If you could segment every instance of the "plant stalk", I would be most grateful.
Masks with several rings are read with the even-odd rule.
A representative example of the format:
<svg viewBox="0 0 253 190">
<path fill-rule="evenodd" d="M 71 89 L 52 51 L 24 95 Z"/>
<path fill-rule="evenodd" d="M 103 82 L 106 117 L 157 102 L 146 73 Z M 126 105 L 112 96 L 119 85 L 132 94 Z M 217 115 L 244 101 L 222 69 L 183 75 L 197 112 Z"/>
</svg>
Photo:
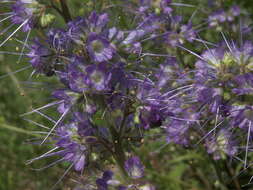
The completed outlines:
<svg viewBox="0 0 253 190">
<path fill-rule="evenodd" d="M 70 12 L 67 4 L 66 0 L 60 0 L 61 7 L 62 11 L 62 15 L 66 23 L 67 22 L 68 22 L 72 20 Z"/>
</svg>

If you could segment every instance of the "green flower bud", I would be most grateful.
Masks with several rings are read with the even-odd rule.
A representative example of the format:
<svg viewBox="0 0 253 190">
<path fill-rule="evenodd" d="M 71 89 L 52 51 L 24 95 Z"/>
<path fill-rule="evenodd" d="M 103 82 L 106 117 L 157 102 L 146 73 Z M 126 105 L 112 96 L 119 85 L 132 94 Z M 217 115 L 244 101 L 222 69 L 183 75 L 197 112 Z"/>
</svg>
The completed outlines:
<svg viewBox="0 0 253 190">
<path fill-rule="evenodd" d="M 42 27 L 46 27 L 47 26 L 53 22 L 55 18 L 55 15 L 51 14 L 43 14 L 40 19 L 40 23 Z"/>
</svg>

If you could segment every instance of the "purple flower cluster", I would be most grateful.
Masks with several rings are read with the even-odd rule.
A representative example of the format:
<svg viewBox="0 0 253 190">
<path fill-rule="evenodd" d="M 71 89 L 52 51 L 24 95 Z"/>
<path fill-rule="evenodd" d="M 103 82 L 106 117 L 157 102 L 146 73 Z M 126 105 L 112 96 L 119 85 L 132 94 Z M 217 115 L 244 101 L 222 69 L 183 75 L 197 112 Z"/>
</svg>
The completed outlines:
<svg viewBox="0 0 253 190">
<path fill-rule="evenodd" d="M 55 75 L 59 80 L 61 87 L 52 93 L 58 105 L 58 111 L 61 116 L 42 143 L 51 139 L 60 151 L 55 154 L 62 156 L 61 161 L 68 161 L 75 170 L 81 172 L 90 168 L 95 160 L 103 160 L 106 152 L 107 160 L 112 156 L 121 166 L 130 178 L 136 179 L 144 176 L 144 167 L 137 155 L 126 159 L 127 154 L 132 154 L 131 149 L 124 151 L 124 146 L 132 145 L 138 147 L 144 137 L 145 132 L 153 129 L 159 128 L 169 136 L 175 133 L 179 136 L 176 128 L 173 133 L 171 126 L 175 126 L 176 120 L 168 121 L 168 117 L 188 119 L 191 115 L 184 116 L 181 112 L 188 109 L 183 108 L 184 101 L 190 98 L 192 87 L 188 80 L 188 75 L 178 66 L 176 58 L 169 56 L 159 68 L 154 68 L 147 73 L 141 56 L 147 56 L 143 52 L 143 45 L 151 43 L 160 43 L 160 40 L 166 38 L 164 46 L 173 41 L 177 44 L 183 44 L 184 40 L 191 42 L 195 36 L 191 24 L 181 25 L 179 34 L 170 30 L 160 33 L 161 23 L 168 25 L 180 25 L 180 18 L 174 23 L 169 23 L 167 19 L 172 18 L 171 14 L 170 1 L 162 1 L 160 16 L 147 10 L 141 12 L 137 21 L 137 25 L 134 29 L 125 31 L 114 27 L 110 27 L 109 15 L 105 13 L 99 14 L 93 11 L 87 18 L 79 17 L 69 22 L 65 29 L 50 29 L 43 44 L 40 39 L 35 39 L 28 54 L 30 62 L 37 73 L 48 75 Z M 107 179 L 102 178 L 97 180 L 98 189 L 107 189 Z M 56 137 L 48 138 L 55 129 Z M 159 54 L 151 54 L 151 56 L 159 57 Z M 130 56 L 134 56 L 136 60 L 130 60 Z M 162 125 L 166 125 L 166 130 L 163 129 Z M 141 44 L 142 40 L 147 41 Z"/>
<path fill-rule="evenodd" d="M 197 100 L 203 105 L 201 115 L 204 113 L 205 116 L 212 117 L 214 127 L 207 133 L 206 138 L 209 153 L 213 153 L 215 159 L 221 158 L 222 154 L 218 153 L 220 148 L 227 155 L 232 156 L 238 153 L 238 147 L 242 144 L 246 143 L 241 140 L 236 142 L 233 137 L 232 132 L 236 130 L 237 135 L 239 134 L 247 136 L 247 131 L 251 131 L 251 105 L 250 101 L 252 85 L 252 78 L 253 80 L 251 61 L 253 55 L 252 48 L 253 47 L 251 42 L 248 41 L 239 47 L 234 44 L 227 43 L 226 45 L 222 45 L 218 48 L 206 50 L 202 55 L 202 60 L 199 60 L 196 64 L 195 84 Z M 220 131 L 213 137 L 212 137 L 217 131 Z M 222 144 L 220 146 L 218 141 Z"/>
</svg>

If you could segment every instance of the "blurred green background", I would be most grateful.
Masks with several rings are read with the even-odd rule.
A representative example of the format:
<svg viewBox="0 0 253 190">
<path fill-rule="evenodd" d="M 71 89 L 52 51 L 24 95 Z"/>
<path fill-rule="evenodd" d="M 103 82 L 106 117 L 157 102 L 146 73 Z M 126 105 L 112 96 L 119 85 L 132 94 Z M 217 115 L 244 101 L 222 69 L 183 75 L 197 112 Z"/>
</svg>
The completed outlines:
<svg viewBox="0 0 253 190">
<path fill-rule="evenodd" d="M 0 79 L 0 190 L 48 190 L 57 181 L 64 172 L 65 167 L 63 163 L 42 171 L 34 171 L 33 168 L 40 168 L 51 163 L 55 159 L 44 159 L 27 166 L 26 161 L 42 154 L 47 151 L 49 147 L 32 145 L 28 143 L 28 139 L 38 138 L 39 134 L 35 132 L 41 129 L 22 119 L 19 114 L 27 112 L 33 107 L 38 107 L 50 102 L 48 95 L 47 85 L 41 84 L 26 84 L 32 69 L 28 69 L 25 71 Z M 212 164 L 206 163 L 208 156 L 201 153 L 202 150 L 190 151 L 171 145 L 158 149 L 163 146 L 160 142 L 152 145 L 146 144 L 141 148 L 140 155 L 147 165 L 148 177 L 151 181 L 158 185 L 158 190 L 200 190 L 204 189 L 211 190 L 215 185 L 216 189 L 229 189 L 229 187 L 223 187 L 219 180 L 219 168 L 215 168 Z M 24 59 L 17 65 L 18 56 L 11 55 L 11 56 L 0 54 L 0 76 L 16 70 L 28 65 L 27 59 Z M 15 39 L 0 48 L 0 51 L 20 51 L 21 45 Z M 226 0 L 224 6 L 232 3 L 239 2 L 251 13 L 253 10 L 253 0 L 248 0 L 236 1 Z M 76 7 L 72 6 L 72 10 L 79 8 L 79 12 L 73 11 L 77 14 L 81 13 L 85 11 L 85 4 L 91 2 L 88 0 L 76 0 L 72 3 L 82 2 L 82 7 L 77 3 Z M 41 116 L 33 114 L 31 118 L 35 121 L 46 126 L 51 126 L 52 124 Z M 67 177 L 68 180 L 64 180 L 63 184 L 57 186 L 57 189 L 72 189 L 71 177 Z M 196 5 L 203 3 L 204 0 L 186 1 L 185 2 Z M 8 23 L 1 23 L 0 27 L 1 31 L 8 26 Z M 2 12 L 9 9 L 0 3 L 0 9 Z M 18 33 L 17 39 L 24 39 L 24 34 Z M 235 171 L 231 171 L 231 176 L 226 176 L 231 179 Z M 36 80 L 47 82 L 44 78 L 40 78 Z M 249 173 L 245 177 L 245 183 L 247 183 L 248 177 Z M 0 35 L 0 40 L 3 41 L 4 37 Z M 244 174 L 239 179 L 244 180 Z M 50 115 L 54 114 L 49 111 Z M 173 2 L 180 2 L 179 0 Z M 68 174 L 72 176 L 75 174 Z M 237 183 L 232 181 L 230 183 Z M 159 149 L 158 153 L 155 152 Z"/>
</svg>

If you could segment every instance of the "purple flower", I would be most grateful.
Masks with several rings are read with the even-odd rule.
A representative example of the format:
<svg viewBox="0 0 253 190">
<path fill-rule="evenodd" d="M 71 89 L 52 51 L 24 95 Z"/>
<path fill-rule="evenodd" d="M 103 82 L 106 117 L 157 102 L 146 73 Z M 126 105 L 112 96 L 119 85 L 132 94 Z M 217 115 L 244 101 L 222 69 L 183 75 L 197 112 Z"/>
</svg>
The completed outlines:
<svg viewBox="0 0 253 190">
<path fill-rule="evenodd" d="M 189 144 L 189 127 L 186 123 L 186 122 L 178 120 L 172 120 L 169 125 L 166 126 L 166 131 L 167 135 L 166 140 L 168 143 L 173 143 L 171 142 L 178 144 L 186 146 Z"/>
<path fill-rule="evenodd" d="M 231 7 L 230 12 L 232 12 L 233 16 L 239 16 L 241 12 L 240 7 L 236 5 L 235 5 Z"/>
<path fill-rule="evenodd" d="M 52 154 L 45 154 L 44 158 L 56 154 L 62 157 L 59 161 L 68 161 L 76 171 L 82 171 L 86 168 L 95 175 L 103 167 L 121 154 L 126 155 L 134 148 L 138 148 L 149 130 L 152 134 L 158 131 L 164 135 L 152 135 L 152 139 L 158 140 L 163 136 L 166 143 L 174 143 L 189 147 L 197 135 L 208 134 L 201 140 L 205 141 L 208 153 L 213 154 L 215 159 L 221 158 L 225 155 L 234 156 L 238 151 L 231 130 L 235 129 L 241 132 L 250 127 L 253 115 L 253 107 L 249 106 L 248 97 L 253 91 L 252 59 L 253 51 L 253 45 L 246 41 L 239 47 L 234 43 L 221 43 L 218 48 L 209 49 L 201 54 L 196 64 L 188 64 L 194 68 L 189 71 L 184 64 L 178 64 L 174 46 L 179 48 L 183 44 L 196 40 L 197 33 L 194 29 L 191 22 L 184 24 L 182 16 L 172 15 L 172 0 L 161 0 L 157 3 L 150 0 L 141 0 L 139 6 L 129 13 L 140 11 L 130 16 L 126 21 L 134 20 L 133 24 L 127 25 L 113 26 L 114 21 L 109 22 L 109 15 L 105 13 L 100 14 L 93 12 L 87 17 L 79 17 L 69 22 L 65 28 L 46 30 L 47 37 L 44 41 L 35 39 L 28 56 L 33 67 L 39 73 L 53 73 L 61 86 L 54 91 L 52 96 L 57 100 L 39 109 L 58 104 L 59 119 L 43 142 L 52 142 L 55 147 Z M 135 188 L 154 190 L 154 186 L 134 180 L 134 184 L 122 184 L 118 181 L 113 179 L 113 172 L 105 171 L 102 176 L 83 188 L 101 190 L 116 189 L 123 190 Z M 20 24 L 27 19 L 27 23 L 34 20 L 35 9 L 34 0 L 18 0 L 13 7 L 14 12 L 18 13 L 15 22 Z M 139 157 L 131 155 L 122 165 L 129 177 L 138 179 L 144 176 L 144 167 Z M 219 10 L 208 17 L 211 26 L 231 21 L 240 14 L 240 8 L 233 7 L 228 11 Z M 32 3 L 32 7 L 26 6 L 27 2 Z M 62 10 L 65 12 L 63 3 Z M 53 137 L 49 140 L 51 133 Z"/>
<path fill-rule="evenodd" d="M 151 0 L 139 0 L 139 6 L 140 4 L 139 11 L 142 13 L 146 11 L 146 10 L 150 8 L 151 4 Z"/>
<path fill-rule="evenodd" d="M 60 73 L 60 76 L 62 80 L 72 91 L 76 92 L 81 93 L 89 91 L 97 92 L 109 90 L 110 88 L 111 72 L 108 68 L 106 63 L 102 63 L 90 65 L 86 64 L 86 61 L 84 60 L 80 57 L 78 57 L 72 59 L 66 70 L 66 71 Z"/>
<path fill-rule="evenodd" d="M 110 60 L 113 56 L 115 52 L 114 48 L 112 46 L 109 41 L 101 36 L 100 36 L 95 33 L 90 33 L 87 40 L 87 49 L 91 58 L 96 62 L 102 62 Z"/>
<path fill-rule="evenodd" d="M 230 132 L 226 130 L 220 130 L 217 134 L 217 135 L 211 137 L 206 140 L 206 142 L 205 146 L 207 147 L 207 151 L 209 154 L 213 154 L 213 158 L 216 160 L 220 159 L 224 159 L 224 155 L 233 156 L 237 153 L 237 144 L 232 135 L 231 132 Z"/>
<path fill-rule="evenodd" d="M 119 186 L 117 190 L 128 190 L 128 188 L 124 186 Z"/>
<path fill-rule="evenodd" d="M 108 39 L 111 41 L 115 41 L 117 44 L 117 42 L 121 42 L 124 38 L 124 32 L 120 30 L 115 27 L 113 27 L 109 29 L 108 34 Z"/>
<path fill-rule="evenodd" d="M 127 88 L 132 88 L 134 85 L 131 79 L 135 78 L 129 73 L 128 72 L 125 67 L 126 67 L 126 64 L 119 62 L 120 63 L 115 63 L 112 67 L 110 71 L 111 73 L 110 88 L 116 90 L 115 88 L 117 85 L 118 90 L 120 90 L 120 92 L 125 92 Z"/>
<path fill-rule="evenodd" d="M 38 38 L 35 38 L 34 42 L 31 46 L 31 49 L 27 56 L 30 58 L 30 62 L 35 70 L 39 73 L 42 73 L 49 74 L 53 72 L 53 65 L 52 52 L 45 46 L 40 42 Z"/>
<path fill-rule="evenodd" d="M 154 31 L 160 28 L 161 18 L 155 14 L 150 14 L 147 16 L 145 16 L 138 26 L 137 29 L 140 29 L 145 31 L 145 34 L 150 33 L 150 34 L 155 32 Z"/>
<path fill-rule="evenodd" d="M 172 57 L 172 58 L 165 59 L 167 60 L 162 64 L 160 64 L 160 67 L 156 72 L 155 76 L 157 80 L 157 86 L 161 89 L 165 89 L 163 88 L 170 89 L 174 85 L 175 88 L 175 84 L 181 86 L 182 86 L 188 82 L 189 81 L 189 77 L 179 65 L 175 57 Z"/>
<path fill-rule="evenodd" d="M 94 11 L 95 12 L 92 12 L 88 18 L 77 17 L 76 19 L 68 23 L 68 27 L 66 31 L 68 37 L 72 40 L 78 44 L 84 44 L 84 43 L 83 39 L 87 37 L 90 33 L 94 35 L 94 34 L 101 35 L 99 34 L 104 34 L 106 29 L 105 28 L 108 22 L 109 21 L 108 16 L 106 13 L 102 14 L 98 14 Z"/>
<path fill-rule="evenodd" d="M 74 169 L 77 171 L 83 171 L 84 168 L 86 163 L 85 159 L 86 159 L 85 151 L 87 151 L 85 146 L 77 145 L 70 145 L 68 148 L 69 151 L 63 155 L 65 160 L 73 163 L 74 165 Z"/>
<path fill-rule="evenodd" d="M 64 160 L 73 163 L 74 167 L 76 171 L 82 171 L 84 168 L 86 164 L 86 157 L 88 152 L 87 151 L 89 147 L 94 142 L 94 138 L 92 138 L 94 130 L 93 130 L 89 121 L 86 114 L 77 112 L 72 113 L 72 120 L 68 123 L 66 123 L 57 128 L 56 131 L 57 136 L 54 140 L 56 141 L 55 145 L 63 149 L 62 153 L 61 151 L 61 156 L 63 156 Z"/>
<path fill-rule="evenodd" d="M 52 95 L 55 98 L 59 100 L 61 101 L 59 102 L 63 102 L 58 106 L 58 111 L 59 113 L 63 113 L 74 105 L 75 105 L 77 101 L 80 96 L 79 94 L 69 90 L 65 89 L 58 89 L 60 90 L 55 90 Z"/>
<path fill-rule="evenodd" d="M 245 73 L 247 74 L 243 74 L 235 77 L 234 80 L 234 81 L 237 86 L 232 89 L 232 92 L 238 95 L 247 95 L 247 94 L 249 95 L 253 93 L 253 74 L 251 73 Z"/>
<path fill-rule="evenodd" d="M 73 70 L 66 74 L 68 74 L 68 81 L 70 89 L 76 92 L 80 92 L 78 93 L 84 92 L 89 90 L 89 87 L 87 83 L 87 76 L 86 72 L 82 73 L 84 72 L 79 72 L 75 70 Z"/>
<path fill-rule="evenodd" d="M 134 156 L 131 157 L 125 161 L 125 169 L 130 177 L 134 178 L 135 179 L 143 177 L 144 173 L 144 167 L 141 162 L 139 158 L 140 157 Z"/>
<path fill-rule="evenodd" d="M 112 179 L 113 175 L 113 172 L 112 172 L 108 170 L 109 171 L 105 171 L 103 174 L 102 178 L 97 179 L 96 182 L 98 188 L 96 189 L 99 190 L 108 190 L 108 181 Z"/>
<path fill-rule="evenodd" d="M 112 179 L 113 175 L 113 172 L 108 170 L 107 172 L 106 170 L 103 174 L 102 178 L 107 181 Z"/>
<path fill-rule="evenodd" d="M 75 56 L 70 59 L 70 63 L 67 66 L 64 71 L 59 72 L 59 74 L 58 74 L 62 82 L 63 83 L 74 92 L 83 92 L 88 90 L 88 87 L 86 79 L 87 79 L 87 74 L 86 72 L 87 64 L 86 60 L 82 57 Z"/>
<path fill-rule="evenodd" d="M 88 19 L 88 22 L 90 29 L 91 32 L 100 33 L 102 32 L 104 28 L 107 24 L 109 21 L 108 15 L 107 13 L 99 14 L 101 15 L 97 14 L 94 10 L 90 15 Z"/>
<path fill-rule="evenodd" d="M 209 25 L 210 27 L 219 26 L 219 24 L 221 24 L 227 21 L 228 22 L 233 22 L 237 16 L 238 17 L 241 13 L 241 11 L 239 7 L 240 6 L 235 6 L 237 5 L 233 6 L 227 11 L 221 10 L 219 10 L 213 13 L 208 17 Z"/>
<path fill-rule="evenodd" d="M 64 150 L 63 154 L 62 152 L 61 154 L 66 161 L 73 163 L 74 167 L 76 171 L 81 171 L 84 169 L 86 156 L 87 147 L 78 142 L 79 137 L 80 139 L 78 132 L 78 127 L 77 123 L 70 123 L 70 124 L 59 127 L 56 131 L 56 134 L 59 136 L 56 143 L 57 146 L 63 148 Z"/>
<path fill-rule="evenodd" d="M 242 129 L 248 130 L 249 126 L 251 126 L 251 124 L 253 120 L 253 107 L 251 106 L 236 106 L 234 107 L 233 107 L 231 115 L 232 117 L 232 124 L 234 127 L 238 127 Z M 252 126 L 251 131 L 253 131 L 253 127 Z"/>
<path fill-rule="evenodd" d="M 211 111 L 215 113 L 219 106 L 223 106 L 225 101 L 229 100 L 232 96 L 236 95 L 240 95 L 249 94 L 252 92 L 253 79 L 253 75 L 251 73 L 251 62 L 253 46 L 250 42 L 246 42 L 239 48 L 234 44 L 230 49 L 222 47 L 217 48 L 206 51 L 202 54 L 202 58 L 206 61 L 201 60 L 196 63 L 195 84 L 196 89 L 196 93 L 198 100 L 204 103 L 208 103 Z"/>
<path fill-rule="evenodd" d="M 150 14 L 150 15 L 144 17 L 143 20 L 141 20 L 137 28 L 130 31 L 126 37 L 122 42 L 123 45 L 127 45 L 127 50 L 134 48 L 136 49 L 136 46 L 140 46 L 139 41 L 140 43 L 140 39 L 144 38 L 144 36 L 149 35 L 154 35 L 156 30 L 159 29 L 160 25 L 160 17 L 154 14 Z M 141 49 L 141 47 L 138 47 L 138 49 Z M 134 47 L 131 47 L 132 46 Z"/>
<path fill-rule="evenodd" d="M 48 35 L 48 42 L 51 46 L 53 48 L 58 52 L 63 53 L 67 50 L 71 48 L 71 44 L 66 32 L 67 31 L 65 31 L 61 29 L 52 29 L 48 32 L 47 37 Z"/>
<path fill-rule="evenodd" d="M 83 32 L 87 30 L 88 25 L 86 19 L 81 17 L 78 17 L 73 20 L 69 22 L 68 22 L 67 26 L 68 26 L 66 31 L 66 35 L 69 36 L 67 37 L 77 43 L 81 43 L 81 39 L 80 39 L 82 35 Z"/>
<path fill-rule="evenodd" d="M 235 5 L 231 7 L 227 14 L 227 20 L 231 22 L 235 19 L 233 18 L 236 17 L 240 15 L 241 13 L 240 7 Z"/>
<path fill-rule="evenodd" d="M 250 60 L 252 59 L 253 53 L 253 46 L 252 42 L 248 41 L 245 41 L 242 45 L 241 47 L 237 47 L 235 44 L 232 48 L 232 53 L 231 53 L 233 57 L 237 60 L 239 65 L 242 64 L 248 64 L 245 66 L 249 67 L 247 69 L 248 72 L 250 70 L 252 65 L 251 66 Z"/>
<path fill-rule="evenodd" d="M 253 93 L 253 88 L 236 88 L 232 89 L 232 92 L 238 95 L 242 95 L 251 94 Z"/>
<path fill-rule="evenodd" d="M 172 0 L 161 0 L 160 6 L 162 10 L 162 11 L 164 14 L 168 14 L 168 15 L 172 13 L 173 9 L 170 7 L 171 1 Z"/>
<path fill-rule="evenodd" d="M 224 10 L 220 10 L 218 11 L 217 11 L 213 13 L 208 17 L 209 25 L 211 27 L 218 26 L 220 22 L 221 23 L 222 23 L 226 21 L 226 14 Z"/>
<path fill-rule="evenodd" d="M 187 146 L 190 144 L 191 129 L 194 123 L 195 124 L 197 120 L 198 122 L 199 116 L 199 115 L 195 107 L 191 106 L 192 107 L 187 109 L 181 108 L 185 105 L 183 104 L 179 107 L 180 106 L 175 107 L 175 111 L 172 112 L 173 115 L 169 116 L 163 124 L 166 132 L 166 141 L 169 143 L 173 143 L 182 145 Z"/>
<path fill-rule="evenodd" d="M 196 33 L 194 29 L 193 30 L 192 26 L 190 22 L 189 24 L 181 26 L 179 32 L 173 32 L 175 31 L 169 32 L 168 33 L 167 38 L 167 42 L 172 46 L 180 45 L 185 43 L 185 41 L 192 42 L 196 37 Z"/>
<path fill-rule="evenodd" d="M 36 0 L 16 0 L 12 7 L 13 14 L 14 14 L 12 18 L 11 18 L 13 23 L 21 25 L 21 24 L 25 23 L 22 28 L 24 32 L 26 32 L 30 30 L 34 27 L 33 16 L 33 15 L 37 8 L 38 4 Z"/>
<path fill-rule="evenodd" d="M 222 106 L 224 102 L 223 99 L 222 95 L 223 92 L 221 88 L 210 88 L 203 86 L 196 86 L 197 90 L 196 92 L 197 94 L 197 100 L 202 103 L 204 104 L 208 104 L 208 107 L 211 112 L 216 113 L 218 107 Z"/>
<path fill-rule="evenodd" d="M 106 64 L 102 63 L 98 65 L 92 65 L 88 66 L 86 70 L 87 74 L 87 80 L 86 80 L 89 87 L 93 90 L 98 91 L 102 91 L 109 90 L 109 83 L 111 79 L 111 73 L 112 72 L 108 71 Z"/>
<path fill-rule="evenodd" d="M 192 24 L 192 23 L 188 23 L 187 25 L 182 25 L 180 29 L 182 30 L 180 31 L 181 35 L 185 38 L 184 39 L 190 42 L 192 42 L 196 37 L 196 31 L 193 29 Z"/>
<path fill-rule="evenodd" d="M 140 29 L 136 30 L 134 30 L 130 32 L 126 38 L 124 39 L 123 44 L 129 44 L 133 43 L 145 35 L 147 31 Z"/>
<path fill-rule="evenodd" d="M 149 129 L 151 127 L 159 126 L 161 125 L 164 118 L 163 117 L 159 109 L 156 109 L 155 106 L 151 107 L 152 106 L 144 106 L 144 107 L 140 109 L 140 116 L 141 126 L 145 129 Z"/>
</svg>

